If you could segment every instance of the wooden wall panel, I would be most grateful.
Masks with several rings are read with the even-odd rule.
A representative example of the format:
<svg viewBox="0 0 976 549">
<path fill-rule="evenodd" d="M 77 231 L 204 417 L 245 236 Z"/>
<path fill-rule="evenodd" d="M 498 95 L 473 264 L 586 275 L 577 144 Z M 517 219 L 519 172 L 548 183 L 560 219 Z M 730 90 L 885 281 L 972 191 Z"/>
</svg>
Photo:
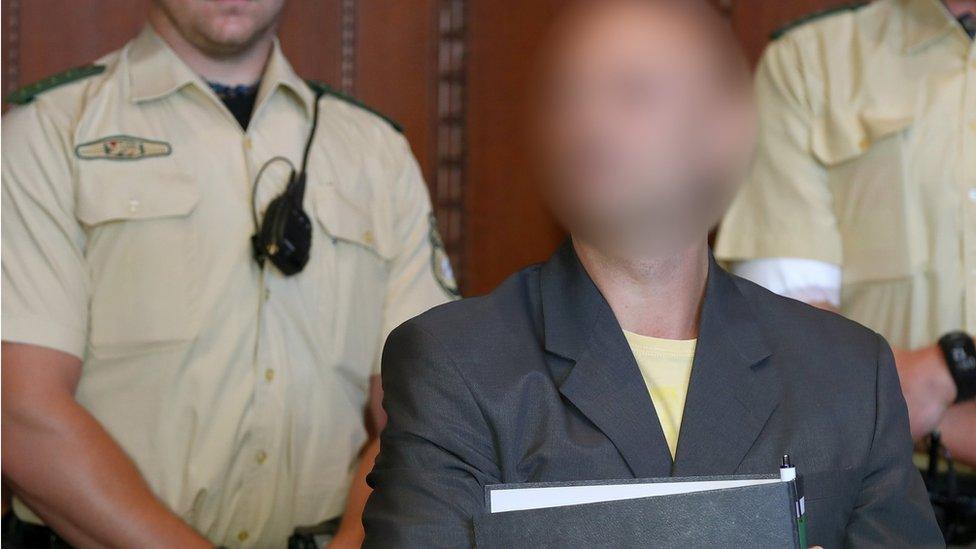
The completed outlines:
<svg viewBox="0 0 976 549">
<path fill-rule="evenodd" d="M 385 113 L 389 113 L 403 126 L 428 179 L 433 174 L 435 133 L 431 121 L 436 109 L 436 90 L 432 83 L 436 76 L 437 43 L 433 38 L 436 32 L 436 0 L 412 0 L 405 2 L 392 2 L 388 0 L 360 0 L 356 60 L 357 73 L 353 93 L 365 102 Z"/>
<path fill-rule="evenodd" d="M 535 51 L 561 0 L 471 0 L 469 10 L 468 126 L 469 157 L 465 201 L 465 224 L 466 254 L 463 269 L 466 274 L 467 292 L 472 295 L 487 292 L 517 269 L 548 257 L 564 236 L 537 194 L 533 165 L 525 143 L 525 105 Z"/>
<path fill-rule="evenodd" d="M 295 70 L 302 77 L 322 81 L 338 87 L 342 87 L 341 74 L 341 37 L 342 21 L 341 0 L 300 0 L 287 3 L 278 35 L 284 52 Z"/>
<path fill-rule="evenodd" d="M 758 60 L 772 33 L 787 23 L 805 15 L 840 5 L 851 5 L 851 0 L 733 0 L 728 9 L 734 29 L 749 57 L 754 62 Z"/>
</svg>

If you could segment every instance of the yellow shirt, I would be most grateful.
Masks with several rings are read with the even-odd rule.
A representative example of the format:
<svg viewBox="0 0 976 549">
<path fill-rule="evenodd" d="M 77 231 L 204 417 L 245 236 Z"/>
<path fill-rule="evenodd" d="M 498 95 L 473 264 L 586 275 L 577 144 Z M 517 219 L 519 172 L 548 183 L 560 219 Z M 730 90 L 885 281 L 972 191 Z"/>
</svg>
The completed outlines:
<svg viewBox="0 0 976 549">
<path fill-rule="evenodd" d="M 639 366 L 653 403 L 673 459 L 674 458 L 697 344 L 697 340 L 671 340 L 649 337 L 625 331 L 624 333 Z"/>
<path fill-rule="evenodd" d="M 893 345 L 910 348 L 931 345 L 941 335 L 956 328 L 976 333 L 976 45 L 939 0 L 878 0 L 862 8 L 844 10 L 789 30 L 769 46 L 758 69 L 757 84 L 762 129 L 758 155 L 752 172 L 721 227 L 715 252 L 720 259 L 734 261 L 767 258 L 804 258 L 830 263 L 842 269 L 841 308 L 845 315 L 883 334 Z"/>
<path fill-rule="evenodd" d="M 319 125 L 310 156 L 305 207 L 314 224 L 310 261 L 302 273 L 287 278 L 268 264 L 262 270 L 252 257 L 252 184 L 261 165 L 279 154 L 299 165 L 315 104 L 313 90 L 294 72 L 276 44 L 264 73 L 250 125 L 245 132 L 212 91 L 150 30 L 99 62 L 101 72 L 47 91 L 2 117 L 2 339 L 58 349 L 84 360 L 77 397 L 131 457 L 160 500 L 217 545 L 282 548 L 295 526 L 311 525 L 341 515 L 357 456 L 367 436 L 363 418 L 370 377 L 377 373 L 383 340 L 396 325 L 449 298 L 453 285 L 432 220 L 427 189 L 405 138 L 380 117 L 334 96 L 321 97 Z M 288 173 L 280 162 L 267 170 L 256 193 L 259 211 L 283 189 Z M 24 519 L 35 520 L 19 501 L 15 512 Z"/>
</svg>

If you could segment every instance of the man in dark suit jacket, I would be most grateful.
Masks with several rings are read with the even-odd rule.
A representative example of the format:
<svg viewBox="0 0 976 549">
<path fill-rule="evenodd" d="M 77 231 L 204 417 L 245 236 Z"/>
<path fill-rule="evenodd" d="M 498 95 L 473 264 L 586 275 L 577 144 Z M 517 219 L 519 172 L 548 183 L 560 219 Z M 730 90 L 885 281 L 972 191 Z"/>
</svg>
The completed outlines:
<svg viewBox="0 0 976 549">
<path fill-rule="evenodd" d="M 381 451 L 369 481 L 374 488 L 364 516 L 367 547 L 463 547 L 475 544 L 474 524 L 486 518 L 484 487 L 488 484 L 707 475 L 775 473 L 782 455 L 789 452 L 805 480 L 810 542 L 828 547 L 914 547 L 943 545 L 921 479 L 913 464 L 906 409 L 890 350 L 880 336 L 837 315 L 777 296 L 723 271 L 709 256 L 707 232 L 721 213 L 748 158 L 754 132 L 748 78 L 722 23 L 696 1 L 619 0 L 587 3 L 573 9 L 557 27 L 542 135 L 553 184 L 546 190 L 573 237 L 547 263 L 518 272 L 490 295 L 441 306 L 401 326 L 389 337 L 383 359 L 384 405 L 389 416 Z M 698 340 L 686 388 L 676 452 L 672 455 L 650 384 L 624 332 L 669 340 Z"/>
</svg>

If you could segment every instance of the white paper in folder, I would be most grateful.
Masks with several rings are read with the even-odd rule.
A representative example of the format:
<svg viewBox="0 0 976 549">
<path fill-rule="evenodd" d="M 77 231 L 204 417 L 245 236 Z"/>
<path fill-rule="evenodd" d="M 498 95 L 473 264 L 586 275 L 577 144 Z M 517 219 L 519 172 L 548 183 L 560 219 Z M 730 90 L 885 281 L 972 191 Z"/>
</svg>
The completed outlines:
<svg viewBox="0 0 976 549">
<path fill-rule="evenodd" d="M 489 509 L 491 513 L 517 511 L 642 498 L 725 489 L 781 482 L 780 478 L 767 477 L 727 480 L 696 480 L 692 479 L 672 482 L 656 482 L 568 484 L 548 486 L 532 485 L 520 488 L 515 485 L 499 485 L 487 487 L 489 494 Z"/>
</svg>

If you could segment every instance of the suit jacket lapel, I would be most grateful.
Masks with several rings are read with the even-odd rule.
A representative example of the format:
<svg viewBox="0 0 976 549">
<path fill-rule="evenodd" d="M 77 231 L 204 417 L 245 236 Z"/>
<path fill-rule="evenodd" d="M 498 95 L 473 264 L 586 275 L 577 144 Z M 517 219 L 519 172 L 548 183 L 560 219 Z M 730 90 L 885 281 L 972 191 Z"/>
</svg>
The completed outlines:
<svg viewBox="0 0 976 549">
<path fill-rule="evenodd" d="M 702 311 L 698 345 L 680 431 L 673 475 L 734 474 L 781 398 L 781 385 L 776 370 L 765 363 L 771 353 L 762 337 L 761 330 L 746 299 L 740 292 L 734 280 L 712 260 L 705 300 Z"/>
<path fill-rule="evenodd" d="M 574 362 L 572 368 L 560 385 L 560 392 L 611 440 L 635 476 L 640 478 L 668 476 L 672 462 L 665 438 L 642 376 L 614 314 L 577 259 L 571 244 L 565 244 L 543 268 L 541 281 L 543 316 L 547 351 Z"/>
</svg>

